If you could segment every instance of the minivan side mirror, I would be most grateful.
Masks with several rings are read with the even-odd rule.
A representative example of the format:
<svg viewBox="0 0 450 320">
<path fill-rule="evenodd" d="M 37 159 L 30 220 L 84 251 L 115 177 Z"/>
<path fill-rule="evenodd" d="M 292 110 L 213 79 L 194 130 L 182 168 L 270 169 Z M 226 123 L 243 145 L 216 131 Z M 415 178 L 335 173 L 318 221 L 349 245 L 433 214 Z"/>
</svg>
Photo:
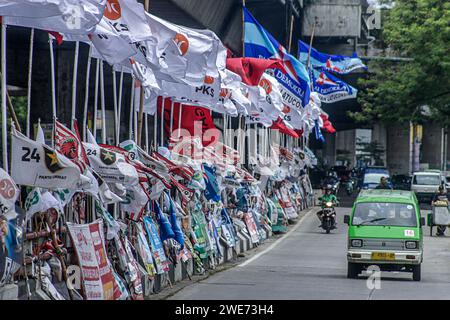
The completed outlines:
<svg viewBox="0 0 450 320">
<path fill-rule="evenodd" d="M 425 226 L 426 225 L 426 221 L 424 217 L 421 217 L 420 220 L 420 224 L 421 226 Z"/>
<path fill-rule="evenodd" d="M 348 215 L 344 215 L 344 223 L 348 225 L 349 225 L 350 221 L 350 216 Z"/>
</svg>

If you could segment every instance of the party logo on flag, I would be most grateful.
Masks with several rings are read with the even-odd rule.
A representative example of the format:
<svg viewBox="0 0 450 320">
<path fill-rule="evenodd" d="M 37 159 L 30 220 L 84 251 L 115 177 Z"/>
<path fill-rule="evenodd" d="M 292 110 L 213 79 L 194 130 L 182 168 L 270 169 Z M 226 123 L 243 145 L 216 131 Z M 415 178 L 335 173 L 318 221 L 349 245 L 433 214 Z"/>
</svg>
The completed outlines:
<svg viewBox="0 0 450 320">
<path fill-rule="evenodd" d="M 120 4 L 118 0 L 108 0 L 106 6 L 104 13 L 104 16 L 109 19 L 112 20 L 117 20 L 121 18 L 122 12 Z"/>
<path fill-rule="evenodd" d="M 61 141 L 60 152 L 64 155 L 71 160 L 77 159 L 78 157 L 78 143 L 74 138 L 68 137 L 68 138 Z"/>
<path fill-rule="evenodd" d="M 259 86 L 261 87 L 265 90 L 267 95 L 269 95 L 272 91 L 272 85 L 269 80 L 268 80 L 264 78 L 260 80 Z"/>
<path fill-rule="evenodd" d="M 184 34 L 177 33 L 174 38 L 173 40 L 178 49 L 181 56 L 185 56 L 188 51 L 189 47 L 189 41 L 186 36 L 182 35 Z"/>
<path fill-rule="evenodd" d="M 103 148 L 100 148 L 100 158 L 102 162 L 106 165 L 111 165 L 116 162 L 116 157 L 115 153 L 109 151 Z"/>
<path fill-rule="evenodd" d="M 62 169 L 63 169 L 58 160 L 58 158 L 57 153 L 44 145 L 43 145 L 45 156 L 45 163 L 47 168 L 50 172 L 54 173 Z"/>
</svg>

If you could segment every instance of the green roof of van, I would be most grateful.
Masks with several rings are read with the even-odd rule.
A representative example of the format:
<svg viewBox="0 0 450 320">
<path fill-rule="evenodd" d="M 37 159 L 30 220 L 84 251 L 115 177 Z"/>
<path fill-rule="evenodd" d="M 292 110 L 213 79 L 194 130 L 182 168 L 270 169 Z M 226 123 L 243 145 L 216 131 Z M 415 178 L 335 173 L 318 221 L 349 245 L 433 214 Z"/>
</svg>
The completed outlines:
<svg viewBox="0 0 450 320">
<path fill-rule="evenodd" d="M 369 189 L 367 190 L 362 190 L 358 196 L 355 202 L 408 202 L 412 203 L 416 201 L 413 192 L 409 191 L 399 190 L 373 189 Z"/>
</svg>

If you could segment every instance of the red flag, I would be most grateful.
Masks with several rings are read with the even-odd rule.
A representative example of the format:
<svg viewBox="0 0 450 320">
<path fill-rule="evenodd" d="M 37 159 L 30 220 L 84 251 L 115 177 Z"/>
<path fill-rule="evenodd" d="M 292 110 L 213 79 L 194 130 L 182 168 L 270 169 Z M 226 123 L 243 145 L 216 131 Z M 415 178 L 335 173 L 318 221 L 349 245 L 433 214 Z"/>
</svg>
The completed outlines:
<svg viewBox="0 0 450 320">
<path fill-rule="evenodd" d="M 329 120 L 327 115 L 323 113 L 319 116 L 322 118 L 323 122 L 323 127 L 322 127 L 326 132 L 331 133 L 335 133 L 336 131 L 332 124 Z"/>
<path fill-rule="evenodd" d="M 203 107 L 193 106 L 182 104 L 181 127 L 179 128 L 180 121 L 179 120 L 179 113 L 181 104 L 177 102 L 173 102 L 173 111 L 171 112 L 171 99 L 159 96 L 157 102 L 158 113 L 161 114 L 161 111 L 164 99 L 164 111 L 165 131 L 166 133 L 170 131 L 171 114 L 172 114 L 172 131 L 179 129 L 185 129 L 187 132 L 182 133 L 182 138 L 188 134 L 192 137 L 201 137 L 203 146 L 207 146 L 218 141 L 220 135 L 220 131 L 216 129 L 209 109 Z"/>
<path fill-rule="evenodd" d="M 300 137 L 295 130 L 292 129 L 287 127 L 282 119 L 279 117 L 276 121 L 275 120 L 270 128 L 271 129 L 278 130 L 282 133 L 289 135 L 295 138 L 299 138 Z"/>
<path fill-rule="evenodd" d="M 269 59 L 247 58 L 227 58 L 227 69 L 241 76 L 243 82 L 248 85 L 253 86 L 257 86 L 264 72 L 268 69 L 275 68 L 283 70 L 285 69 L 279 60 Z"/>
<path fill-rule="evenodd" d="M 78 136 L 62 124 L 59 121 L 55 120 L 55 135 L 54 139 L 55 145 L 55 149 L 62 154 L 72 161 L 79 169 L 81 173 L 84 173 L 89 163 L 84 157 L 85 153 L 82 143 Z"/>
</svg>

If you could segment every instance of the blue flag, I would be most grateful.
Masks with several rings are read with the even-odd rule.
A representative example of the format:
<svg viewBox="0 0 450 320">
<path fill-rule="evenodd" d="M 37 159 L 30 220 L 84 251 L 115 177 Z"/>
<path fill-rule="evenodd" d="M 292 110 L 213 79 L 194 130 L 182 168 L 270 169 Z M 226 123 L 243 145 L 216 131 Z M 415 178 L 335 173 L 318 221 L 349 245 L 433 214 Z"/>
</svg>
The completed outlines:
<svg viewBox="0 0 450 320">
<path fill-rule="evenodd" d="M 319 124 L 318 120 L 315 120 L 315 128 L 314 126 L 315 135 L 316 139 L 322 141 L 323 144 L 325 141 L 325 139 L 322 134 Z"/>
<path fill-rule="evenodd" d="M 206 200 L 221 201 L 220 190 L 215 176 L 215 172 L 214 168 L 205 164 L 203 165 L 205 172 L 205 176 L 206 174 L 205 180 L 206 188 L 204 193 Z"/>
<path fill-rule="evenodd" d="M 173 233 L 174 233 L 174 238 L 180 245 L 182 249 L 184 246 L 184 236 L 178 223 L 177 219 L 175 206 L 171 197 L 166 193 L 165 195 L 169 202 L 169 218 Z"/>
<path fill-rule="evenodd" d="M 244 13 L 245 25 L 244 29 L 245 34 L 244 38 L 245 56 L 264 59 L 279 59 L 282 63 L 286 72 L 285 74 L 280 70 L 274 69 L 274 76 L 281 85 L 282 89 L 283 101 L 291 107 L 294 105 L 288 101 L 293 101 L 293 96 L 300 100 L 302 106 L 306 106 L 309 102 L 310 88 L 310 79 L 306 67 L 286 50 L 271 34 L 264 29 L 244 6 Z"/>
<path fill-rule="evenodd" d="M 324 70 L 320 71 L 312 67 L 311 74 L 311 78 L 313 82 L 313 87 L 314 91 L 318 93 L 321 102 L 328 103 L 332 103 L 343 100 L 348 99 L 356 98 L 357 94 L 357 90 L 353 87 L 329 73 Z"/>
<path fill-rule="evenodd" d="M 162 241 L 164 241 L 170 238 L 175 238 L 175 234 L 170 223 L 165 215 L 161 210 L 159 205 L 157 201 L 152 201 L 154 213 L 157 221 L 160 227 L 160 237 Z"/>
<path fill-rule="evenodd" d="M 352 71 L 360 68 L 367 69 L 367 67 L 363 63 L 357 56 L 356 51 L 351 57 L 347 56 L 337 55 L 331 55 L 320 52 L 313 48 L 311 48 L 310 63 L 312 67 L 317 69 L 335 73 L 340 74 L 346 74 Z M 309 45 L 302 41 L 298 41 L 298 52 L 299 60 L 306 65 L 308 59 Z"/>
</svg>

